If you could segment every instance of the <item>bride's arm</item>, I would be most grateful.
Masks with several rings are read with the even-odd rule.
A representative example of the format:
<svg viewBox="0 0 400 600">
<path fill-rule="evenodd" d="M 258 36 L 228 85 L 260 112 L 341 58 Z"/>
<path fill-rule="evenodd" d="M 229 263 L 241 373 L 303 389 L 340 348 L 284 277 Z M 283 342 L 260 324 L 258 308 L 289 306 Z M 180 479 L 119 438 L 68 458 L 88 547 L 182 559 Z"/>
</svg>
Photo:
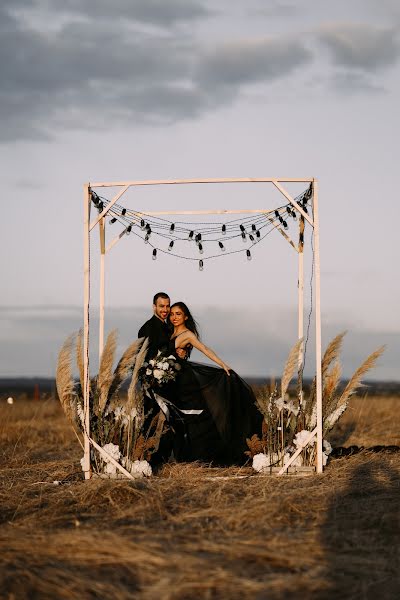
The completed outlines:
<svg viewBox="0 0 400 600">
<path fill-rule="evenodd" d="M 230 376 L 230 367 L 223 362 L 216 354 L 211 348 L 209 348 L 201 342 L 198 339 L 192 332 L 188 332 L 187 335 L 182 335 L 180 342 L 183 346 L 190 344 L 201 352 L 210 359 L 221 367 Z"/>
</svg>

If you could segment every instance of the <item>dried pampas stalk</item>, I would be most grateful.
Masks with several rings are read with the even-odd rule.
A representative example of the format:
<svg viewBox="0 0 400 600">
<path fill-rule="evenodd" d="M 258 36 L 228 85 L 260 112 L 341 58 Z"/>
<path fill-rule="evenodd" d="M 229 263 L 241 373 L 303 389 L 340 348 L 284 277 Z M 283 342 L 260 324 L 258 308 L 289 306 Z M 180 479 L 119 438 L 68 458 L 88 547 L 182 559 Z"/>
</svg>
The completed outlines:
<svg viewBox="0 0 400 600">
<path fill-rule="evenodd" d="M 346 334 L 346 330 L 333 338 L 326 348 L 321 364 L 322 385 L 325 386 L 325 379 L 330 365 L 333 361 L 338 359 L 343 339 Z M 308 422 L 312 421 L 312 413 L 316 398 L 316 377 L 314 377 L 311 385 L 308 399 L 305 403 L 304 410 L 305 415 Z"/>
<path fill-rule="evenodd" d="M 114 378 L 113 367 L 115 353 L 117 342 L 117 330 L 113 329 L 108 335 L 101 357 L 97 382 L 98 392 L 99 390 L 99 410 L 101 414 L 107 404 L 107 400 L 110 388 Z"/>
<path fill-rule="evenodd" d="M 75 405 L 75 386 L 72 374 L 71 363 L 71 352 L 75 337 L 75 334 L 71 334 L 64 343 L 59 353 L 56 374 L 56 385 L 59 398 L 65 413 L 72 423 L 75 423 L 76 416 Z"/>
<path fill-rule="evenodd" d="M 148 346 L 148 340 L 146 339 L 137 355 L 132 375 L 132 379 L 128 389 L 127 402 L 127 411 L 130 412 L 134 407 L 137 412 L 137 416 L 135 420 L 135 434 L 142 426 L 144 421 L 143 406 L 144 395 L 142 390 L 138 391 L 138 380 L 140 367 L 142 367 L 146 357 Z"/>
<path fill-rule="evenodd" d="M 323 433 L 325 436 L 325 433 L 331 430 L 335 424 L 339 419 L 346 409 L 348 405 L 348 404 L 347 400 L 340 405 L 324 420 L 323 427 Z"/>
<path fill-rule="evenodd" d="M 323 382 L 327 374 L 329 367 L 333 361 L 337 360 L 339 356 L 344 336 L 346 335 L 347 331 L 343 331 L 343 332 L 337 335 L 328 345 L 324 354 L 321 365 L 322 377 Z"/>
<path fill-rule="evenodd" d="M 283 374 L 281 382 L 281 396 L 283 400 L 288 387 L 296 369 L 298 366 L 299 356 L 300 350 L 304 339 L 299 339 L 296 344 L 292 347 L 285 365 Z"/>
<path fill-rule="evenodd" d="M 349 381 L 340 398 L 338 402 L 338 406 L 340 406 L 345 403 L 346 403 L 350 396 L 362 385 L 361 382 L 362 378 L 365 374 L 368 371 L 375 366 L 377 359 L 381 356 L 385 349 L 385 346 L 382 346 L 369 355 L 367 358 L 355 372 Z"/>
<path fill-rule="evenodd" d="M 335 393 L 340 382 L 342 370 L 340 362 L 337 359 L 328 373 L 327 371 L 325 378 L 322 396 L 323 406 L 323 413 L 325 416 L 330 413 L 336 408 L 337 402 L 337 398 L 335 398 Z"/>
<path fill-rule="evenodd" d="M 84 370 L 83 347 L 83 332 L 81 328 L 78 333 L 76 344 L 76 360 L 80 379 L 81 389 L 84 390 Z"/>
<path fill-rule="evenodd" d="M 113 381 L 111 385 L 109 394 L 110 396 L 116 392 L 117 392 L 121 385 L 125 380 L 128 376 L 135 362 L 137 354 L 143 342 L 144 338 L 139 338 L 132 343 L 126 350 L 118 363 L 116 368 L 114 372 L 114 377 Z"/>
</svg>

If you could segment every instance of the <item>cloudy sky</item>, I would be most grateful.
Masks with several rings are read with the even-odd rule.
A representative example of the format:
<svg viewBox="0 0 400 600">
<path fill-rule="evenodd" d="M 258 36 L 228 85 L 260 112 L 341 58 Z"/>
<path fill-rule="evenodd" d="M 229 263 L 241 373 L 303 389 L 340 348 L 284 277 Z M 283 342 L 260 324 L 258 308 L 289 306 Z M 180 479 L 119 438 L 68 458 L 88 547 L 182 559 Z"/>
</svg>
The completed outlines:
<svg viewBox="0 0 400 600">
<path fill-rule="evenodd" d="M 2 204 L 1 237 L 3 243 L 0 346 L 0 376 L 53 375 L 57 352 L 66 335 L 82 324 L 82 191 L 84 182 L 154 179 L 231 177 L 317 177 L 320 189 L 323 344 L 339 331 L 348 330 L 343 356 L 346 376 L 376 347 L 386 343 L 387 351 L 370 377 L 400 380 L 400 350 L 398 216 L 397 184 L 399 124 L 400 7 L 396 0 L 317 1 L 215 0 L 3 0 L 0 7 L 1 123 Z M 162 288 L 191 306 L 200 323 L 204 340 L 244 375 L 279 374 L 287 352 L 296 339 L 297 284 L 296 254 L 277 232 L 255 248 L 251 263 L 240 254 L 208 262 L 202 274 L 195 263 L 164 256 L 153 262 L 148 247 L 135 237 L 123 238 L 107 257 L 107 330 L 118 326 L 121 351 L 149 313 L 152 294 Z M 120 203 L 134 210 L 272 208 L 282 204 L 282 196 L 269 184 L 130 189 Z M 98 235 L 92 236 L 93 347 L 96 342 L 96 306 L 98 302 Z M 306 234 L 307 319 L 310 307 L 310 234 Z M 306 371 L 313 373 L 311 329 Z M 287 186 L 294 195 L 305 187 Z"/>
</svg>

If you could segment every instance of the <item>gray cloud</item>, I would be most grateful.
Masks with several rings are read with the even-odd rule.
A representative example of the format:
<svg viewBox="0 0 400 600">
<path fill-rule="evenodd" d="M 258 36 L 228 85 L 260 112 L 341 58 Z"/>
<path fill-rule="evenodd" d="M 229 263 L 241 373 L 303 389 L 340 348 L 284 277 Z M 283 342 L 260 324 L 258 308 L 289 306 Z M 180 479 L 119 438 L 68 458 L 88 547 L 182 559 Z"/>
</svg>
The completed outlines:
<svg viewBox="0 0 400 600">
<path fill-rule="evenodd" d="M 90 27 L 82 20 L 67 19 L 57 30 L 41 31 L 18 18 L 19 13 L 6 12 L 7 4 L 2 9 L 8 20 L 0 38 L 0 53 L 3 58 L 0 68 L 2 84 L 0 95 L 1 116 L 4 124 L 1 134 L 3 142 L 18 139 L 48 139 L 54 130 L 103 127 L 105 122 L 112 127 L 131 120 L 137 123 L 167 123 L 194 117 L 233 101 L 243 86 L 283 77 L 310 59 L 309 52 L 296 42 L 275 39 L 250 42 L 246 41 L 211 47 L 206 52 L 184 34 L 178 36 L 172 31 L 153 32 L 123 27 L 114 22 L 103 21 L 98 16 L 105 15 L 110 5 L 104 2 L 96 9 L 96 20 Z M 172 20 L 174 9 L 178 15 L 181 1 L 177 0 L 159 12 L 160 2 L 135 2 L 133 8 L 124 1 L 123 8 L 150 20 L 154 11 L 158 16 L 158 22 Z M 198 3 L 189 3 L 187 9 L 182 12 L 187 18 L 204 16 L 207 12 L 200 10 Z M 89 3 L 79 4 L 71 0 L 63 5 L 63 10 L 80 10 L 80 16 L 88 11 Z M 29 7 L 21 1 L 16 7 Z"/>
<path fill-rule="evenodd" d="M 194 0 L 143 0 L 114 0 L 110 2 L 106 0 L 95 0 L 95 7 L 92 0 L 63 0 L 59 2 L 44 0 L 3 0 L 3 6 L 8 6 L 14 14 L 27 17 L 37 14 L 52 15 L 56 13 L 58 18 L 63 15 L 71 16 L 75 18 L 87 19 L 93 26 L 95 17 L 96 21 L 106 20 L 110 23 L 117 22 L 119 26 L 125 22 L 142 23 L 164 27 L 169 27 L 179 23 L 191 22 L 208 16 L 211 12 L 202 1 Z"/>
<path fill-rule="evenodd" d="M 168 3 L 161 0 L 120 0 L 112 4 L 103 0 L 96 3 L 96 10 L 93 16 L 93 3 L 88 0 L 66 0 L 55 10 L 54 3 L 43 0 L 5 0 L 0 7 L 0 76 L 2 83 L 0 93 L 1 141 L 49 139 L 59 131 L 75 129 L 101 129 L 136 124 L 169 124 L 177 121 L 196 118 L 208 112 L 233 103 L 251 86 L 273 82 L 289 76 L 313 61 L 314 53 L 305 44 L 316 36 L 328 50 L 336 64 L 351 70 L 373 71 L 394 63 L 399 52 L 395 30 L 373 28 L 361 25 L 326 27 L 310 34 L 306 43 L 293 34 L 265 39 L 240 39 L 225 43 L 208 42 L 207 46 L 199 44 L 182 24 L 192 24 L 212 14 L 201 1 L 172 0 Z M 334 75 L 333 84 L 338 91 L 376 91 L 377 86 L 359 75 L 348 82 L 344 73 Z M 288 4 L 275 3 L 276 10 Z"/>
<path fill-rule="evenodd" d="M 218 46 L 208 51 L 199 62 L 197 77 L 200 83 L 207 88 L 224 87 L 236 87 L 240 85 L 277 79 L 288 75 L 298 67 L 310 61 L 312 57 L 311 53 L 297 40 L 271 38 L 258 40 L 242 40 Z"/>
<path fill-rule="evenodd" d="M 380 28 L 362 24 L 344 24 L 328 26 L 321 29 L 318 35 L 320 42 L 327 47 L 334 62 L 338 65 L 353 69 L 359 69 L 368 72 L 373 72 L 393 65 L 398 61 L 400 54 L 400 47 L 397 30 L 392 28 Z"/>
<path fill-rule="evenodd" d="M 355 93 L 364 92 L 371 94 L 380 94 L 385 92 L 384 87 L 378 85 L 365 74 L 354 71 L 349 72 L 342 72 L 334 74 L 331 78 L 331 86 L 340 93 L 346 95 L 351 95 Z"/>
<path fill-rule="evenodd" d="M 260 16 L 271 17 L 287 17 L 294 16 L 301 12 L 304 14 L 308 7 L 304 6 L 300 7 L 293 2 L 282 1 L 278 0 L 270 0 L 267 5 L 263 2 L 261 6 L 258 6 L 253 9 L 255 14 Z"/>
</svg>

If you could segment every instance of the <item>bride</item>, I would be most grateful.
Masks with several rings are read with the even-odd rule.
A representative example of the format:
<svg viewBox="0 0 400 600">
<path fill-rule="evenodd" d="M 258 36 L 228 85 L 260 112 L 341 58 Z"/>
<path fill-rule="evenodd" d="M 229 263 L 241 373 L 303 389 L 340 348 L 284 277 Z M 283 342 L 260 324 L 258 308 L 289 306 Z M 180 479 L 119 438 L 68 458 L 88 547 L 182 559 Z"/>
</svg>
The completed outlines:
<svg viewBox="0 0 400 600">
<path fill-rule="evenodd" d="M 171 306 L 169 319 L 174 329 L 170 339 L 168 351 L 174 355 L 182 367 L 176 379 L 165 391 L 168 398 L 178 408 L 181 419 L 175 428 L 176 432 L 174 454 L 177 459 L 183 461 L 199 460 L 221 464 L 243 463 L 245 460 L 246 440 L 261 429 L 262 417 L 255 405 L 256 400 L 252 389 L 222 360 L 209 348 L 200 341 L 196 323 L 187 306 L 182 302 L 176 302 Z M 194 347 L 218 365 L 219 368 L 178 358 L 176 351 L 181 348 L 185 349 L 188 357 Z"/>
</svg>

